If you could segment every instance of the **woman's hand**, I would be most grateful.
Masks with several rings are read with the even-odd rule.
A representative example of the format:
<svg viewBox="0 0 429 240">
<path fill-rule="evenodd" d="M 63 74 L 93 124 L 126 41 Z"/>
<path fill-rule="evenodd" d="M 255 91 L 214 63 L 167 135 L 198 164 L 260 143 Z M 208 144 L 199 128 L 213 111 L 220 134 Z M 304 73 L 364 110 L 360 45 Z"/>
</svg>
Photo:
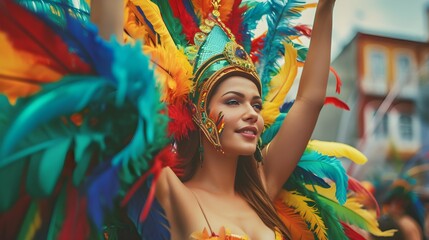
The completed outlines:
<svg viewBox="0 0 429 240">
<path fill-rule="evenodd" d="M 107 1 L 103 0 L 91 0 L 91 12 L 90 10 L 91 22 L 97 25 L 101 37 L 107 40 L 111 39 L 112 35 L 116 35 L 117 41 L 122 42 L 124 37 L 122 37 L 124 22 L 124 4 L 127 1 L 121 0 L 111 0 Z"/>
</svg>

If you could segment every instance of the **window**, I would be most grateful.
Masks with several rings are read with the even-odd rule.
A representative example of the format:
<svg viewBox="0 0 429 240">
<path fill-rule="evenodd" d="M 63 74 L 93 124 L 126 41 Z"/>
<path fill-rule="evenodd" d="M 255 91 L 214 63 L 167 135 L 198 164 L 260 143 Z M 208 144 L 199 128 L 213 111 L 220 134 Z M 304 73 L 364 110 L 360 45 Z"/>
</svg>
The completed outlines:
<svg viewBox="0 0 429 240">
<path fill-rule="evenodd" d="M 387 62 L 386 56 L 385 52 L 377 49 L 372 49 L 370 53 L 370 66 L 369 64 L 370 70 L 370 76 L 372 80 L 376 83 L 382 81 L 380 82 L 384 84 L 386 80 L 386 76 L 387 68 L 386 70 Z"/>
<path fill-rule="evenodd" d="M 413 131 L 412 120 L 412 116 L 408 115 L 401 114 L 399 117 L 399 132 L 400 138 L 404 140 L 409 141 L 413 140 Z"/>
<path fill-rule="evenodd" d="M 403 54 L 398 54 L 396 58 L 396 69 L 395 67 L 396 75 L 396 79 L 400 85 L 401 86 L 406 86 L 406 83 L 412 78 L 412 74 L 411 59 L 409 55 Z"/>
<path fill-rule="evenodd" d="M 371 44 L 365 47 L 364 70 L 364 79 L 362 82 L 362 87 L 365 92 L 378 95 L 385 95 L 387 90 L 388 66 L 388 49 L 383 46 Z"/>
</svg>

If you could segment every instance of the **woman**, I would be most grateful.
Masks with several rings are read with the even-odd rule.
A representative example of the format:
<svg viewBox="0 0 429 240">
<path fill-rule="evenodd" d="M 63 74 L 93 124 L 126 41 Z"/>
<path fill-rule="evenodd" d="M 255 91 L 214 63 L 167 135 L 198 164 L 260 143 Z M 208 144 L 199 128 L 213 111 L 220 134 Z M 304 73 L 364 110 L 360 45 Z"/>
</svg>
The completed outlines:
<svg viewBox="0 0 429 240">
<path fill-rule="evenodd" d="M 267 85 L 274 86 L 294 77 L 298 57 L 283 36 L 292 28 L 284 28 L 285 16 L 295 15 L 305 8 L 295 1 L 260 3 L 250 3 L 249 14 L 241 14 L 240 1 L 169 1 L 171 8 L 162 1 L 134 0 L 127 4 L 127 14 L 122 16 L 123 1 L 116 0 L 103 5 L 104 1 L 94 0 L 91 6 L 91 19 L 99 25 L 100 34 L 107 39 L 113 33 L 120 39 L 123 24 L 127 34 L 136 39 L 145 39 L 143 56 L 139 45 L 133 47 L 100 41 L 91 25 L 79 26 L 68 13 L 78 10 L 71 8 L 66 11 L 52 11 L 56 20 L 65 13 L 67 21 L 52 22 L 43 15 L 38 17 L 9 1 L 0 6 L 2 25 L 0 38 L 14 51 L 4 51 L 9 55 L 27 60 L 30 55 L 39 68 L 22 64 L 27 71 L 20 72 L 4 62 L 6 80 L 17 84 L 6 84 L 14 91 L 5 94 L 9 99 L 0 98 L 6 110 L 0 115 L 7 127 L 1 130 L 0 166 L 1 174 L 3 192 L 0 211 L 13 209 L 0 217 L 0 221 L 21 225 L 20 235 L 50 238 L 70 237 L 75 239 L 100 238 L 101 227 L 113 221 L 113 228 L 119 229 L 118 219 L 124 205 L 143 239 L 340 239 L 357 235 L 348 224 L 354 224 L 374 234 L 384 235 L 368 214 L 347 197 L 347 177 L 341 163 L 308 147 L 309 140 L 324 100 L 329 68 L 330 40 L 334 0 L 321 0 L 317 6 L 310 47 L 306 59 L 296 100 L 286 116 L 278 112 L 288 88 L 267 91 Z M 253 18 L 275 15 L 267 21 L 278 25 L 264 36 L 265 48 L 259 53 L 251 52 L 250 36 L 239 29 L 252 29 Z M 152 67 L 163 86 L 161 96 L 157 95 Z M 25 83 L 31 85 L 31 91 L 22 91 L 21 73 L 27 73 Z M 27 189 L 22 197 L 17 189 L 21 189 L 21 174 L 26 178 Z M 9 40 L 17 33 L 26 38 L 17 45 Z M 275 68 L 281 55 L 289 57 L 283 67 Z M 170 135 L 166 137 L 166 113 L 164 104 L 168 109 Z M 50 76 L 53 83 L 46 87 L 33 79 L 44 81 Z M 50 42 L 55 51 L 40 45 L 39 39 Z M 12 96 L 18 98 L 16 105 L 5 104 Z M 237 24 L 235 17 L 247 20 L 247 26 Z M 174 13 L 185 24 L 179 28 Z M 178 168 L 171 161 L 177 158 L 181 161 Z M 259 75 L 253 62 L 258 62 Z M 258 38 L 251 43 L 258 46 Z M 295 35 L 303 35 L 295 29 Z"/>
<path fill-rule="evenodd" d="M 183 183 L 170 168 L 166 167 L 162 172 L 158 182 L 156 196 L 165 210 L 169 222 L 172 239 L 186 239 L 193 233 L 207 229 L 211 235 L 217 234 L 222 227 L 226 227 L 233 233 L 255 239 L 279 239 L 279 232 L 284 239 L 289 236 L 288 231 L 276 214 L 273 202 L 276 196 L 294 169 L 308 142 L 325 99 L 325 93 L 329 72 L 332 20 L 332 13 L 335 0 L 323 0 L 318 3 L 315 17 L 311 43 L 305 64 L 296 100 L 279 132 L 268 146 L 262 149 L 263 164 L 257 166 L 253 156 L 257 147 L 258 140 L 263 130 L 264 123 L 260 113 L 262 109 L 261 86 L 259 80 L 249 74 L 232 73 L 225 79 L 215 79 L 213 85 L 208 90 L 208 100 L 207 112 L 212 116 L 224 115 L 224 128 L 219 137 L 220 150 L 210 142 L 200 128 L 191 134 L 190 138 L 178 143 L 178 153 L 191 161 L 185 170 L 186 174 Z M 197 85 L 195 92 L 200 91 L 199 82 L 194 80 Z M 100 33 L 106 30 L 101 21 Z M 200 141 L 203 151 L 197 151 Z M 93 13 L 97 14 L 96 6 L 92 6 Z M 199 143 L 189 147 L 189 142 Z M 190 148 L 190 154 L 182 153 Z M 108 29 L 115 33 L 108 24 Z"/>
</svg>

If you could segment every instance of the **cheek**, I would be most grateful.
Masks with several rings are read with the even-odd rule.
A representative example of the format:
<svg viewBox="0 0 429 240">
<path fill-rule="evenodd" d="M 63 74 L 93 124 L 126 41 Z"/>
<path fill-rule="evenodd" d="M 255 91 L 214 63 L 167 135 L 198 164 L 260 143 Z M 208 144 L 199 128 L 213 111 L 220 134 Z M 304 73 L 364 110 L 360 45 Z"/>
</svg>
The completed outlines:
<svg viewBox="0 0 429 240">
<path fill-rule="evenodd" d="M 259 130 L 259 136 L 261 135 L 264 129 L 264 121 L 262 117 L 263 116 L 259 116 L 257 124 L 257 126 Z"/>
</svg>

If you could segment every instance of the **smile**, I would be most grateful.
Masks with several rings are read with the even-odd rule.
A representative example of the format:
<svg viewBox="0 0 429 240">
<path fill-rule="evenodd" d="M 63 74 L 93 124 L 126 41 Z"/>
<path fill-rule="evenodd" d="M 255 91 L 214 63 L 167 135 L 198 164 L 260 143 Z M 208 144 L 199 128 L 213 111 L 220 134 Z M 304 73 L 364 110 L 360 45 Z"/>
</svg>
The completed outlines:
<svg viewBox="0 0 429 240">
<path fill-rule="evenodd" d="M 247 138 L 252 138 L 252 139 L 256 138 L 257 134 L 258 133 L 257 128 L 250 126 L 249 127 L 245 127 L 238 130 L 237 132 L 241 134 L 243 136 Z"/>
</svg>

